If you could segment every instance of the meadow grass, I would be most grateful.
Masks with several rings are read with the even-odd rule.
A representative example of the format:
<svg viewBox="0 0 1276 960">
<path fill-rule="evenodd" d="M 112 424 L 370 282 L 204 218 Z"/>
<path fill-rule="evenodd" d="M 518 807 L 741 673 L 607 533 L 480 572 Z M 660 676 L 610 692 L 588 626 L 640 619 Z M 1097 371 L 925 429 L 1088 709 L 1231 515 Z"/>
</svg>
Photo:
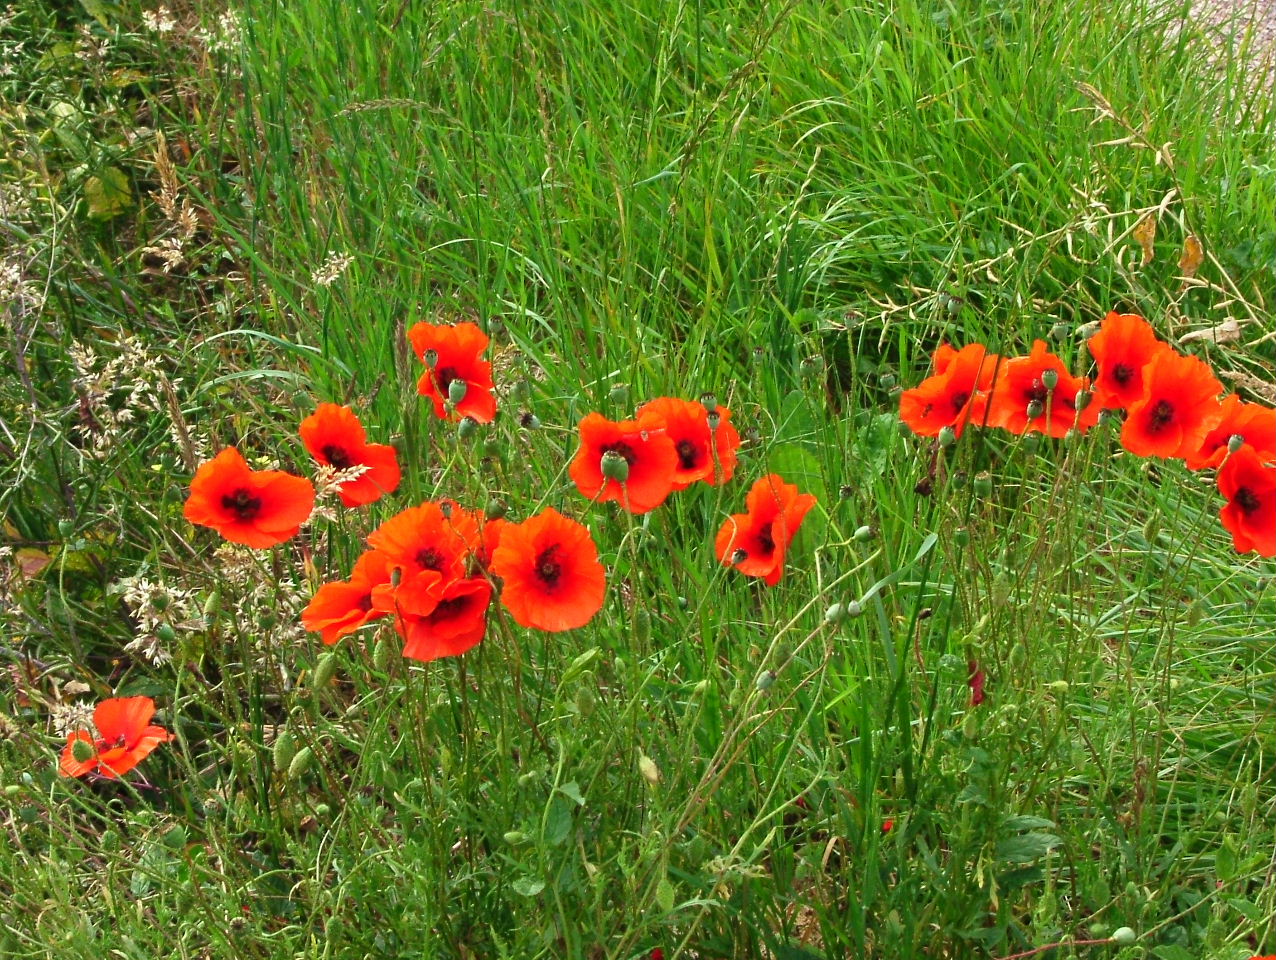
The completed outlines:
<svg viewBox="0 0 1276 960">
<path fill-rule="evenodd" d="M 898 429 L 898 390 L 920 381 L 940 340 L 1022 354 L 1039 337 L 1084 373 L 1086 326 L 1114 307 L 1147 315 L 1164 338 L 1208 360 L 1230 388 L 1270 404 L 1276 237 L 1273 95 L 1237 53 L 1212 66 L 1176 7 L 1064 2 L 718 3 L 266 2 L 174 5 L 172 30 L 147 30 L 138 5 L 36 3 L 0 17 L 0 237 L 5 585 L 0 952 L 13 957 L 651 957 L 1007 957 L 1058 944 L 1054 956 L 1244 959 L 1275 948 L 1273 564 L 1234 553 L 1211 477 L 1121 454 L 1113 423 L 1066 443 L 971 429 L 947 449 Z M 421 664 L 401 659 L 393 630 L 366 631 L 327 650 L 296 619 L 318 583 L 346 577 L 368 531 L 402 506 L 444 497 L 520 519 L 553 505 L 591 526 L 609 573 L 607 603 L 588 627 L 561 635 L 522 630 L 494 605 L 487 639 L 464 657 Z M 349 402 L 406 467 L 400 491 L 373 507 L 319 518 L 292 543 L 250 555 L 181 519 L 192 471 L 223 445 L 305 472 L 296 425 L 320 401 Z M 565 473 L 585 412 L 621 417 L 652 396 L 712 393 L 746 440 L 734 482 L 688 489 L 643 518 L 585 501 Z M 418 321 L 476 320 L 492 335 L 502 415 L 469 438 L 428 412 L 403 331 Z M 124 783 L 59 779 L 56 757 L 86 702 L 136 693 L 155 697 L 163 724 L 178 734 Z M 818 498 L 775 589 L 719 565 L 711 538 L 754 479 L 773 470 Z M 987 700 L 971 705 L 970 663 L 985 671 Z"/>
</svg>

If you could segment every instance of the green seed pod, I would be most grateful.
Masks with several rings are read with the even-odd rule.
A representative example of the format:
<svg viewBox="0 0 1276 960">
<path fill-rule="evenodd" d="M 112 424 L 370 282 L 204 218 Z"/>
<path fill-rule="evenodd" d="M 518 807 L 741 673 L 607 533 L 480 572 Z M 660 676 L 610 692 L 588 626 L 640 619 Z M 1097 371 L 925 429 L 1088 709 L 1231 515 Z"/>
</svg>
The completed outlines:
<svg viewBox="0 0 1276 960">
<path fill-rule="evenodd" d="M 1133 929 L 1127 926 L 1123 926 L 1112 932 L 1111 940 L 1115 945 L 1126 946 L 1133 945 L 1137 940 L 1137 935 Z"/>
<path fill-rule="evenodd" d="M 1022 444 L 1025 451 L 1030 454 L 1036 453 L 1039 449 L 1041 444 L 1041 435 L 1037 433 L 1030 433 L 1023 436 Z"/>
<path fill-rule="evenodd" d="M 1073 402 L 1074 409 L 1079 413 L 1088 407 L 1092 399 L 1092 393 L 1087 390 L 1079 390 L 1075 396 Z"/>
<path fill-rule="evenodd" d="M 1245 443 L 1245 437 L 1240 434 L 1233 434 L 1228 438 L 1227 448 L 1229 453 L 1236 454 Z"/>
<path fill-rule="evenodd" d="M 712 413 L 716 411 L 717 405 L 717 399 L 715 394 L 711 392 L 705 392 L 701 394 L 700 401 L 705 408 L 707 412 Z"/>
<path fill-rule="evenodd" d="M 844 605 L 840 603 L 834 603 L 827 608 L 824 617 L 825 622 L 835 625 L 841 623 L 846 617 L 846 609 Z"/>
<path fill-rule="evenodd" d="M 953 316 L 959 313 L 964 305 L 965 301 L 963 297 L 951 294 L 946 294 L 943 299 L 943 303 L 945 311 L 949 316 Z"/>
<path fill-rule="evenodd" d="M 874 528 L 870 525 L 865 524 L 858 527 L 853 534 L 852 539 L 857 542 L 866 542 L 872 539 L 875 533 Z"/>
<path fill-rule="evenodd" d="M 171 598 L 166 594 L 161 593 L 151 597 L 151 607 L 157 611 L 163 612 L 170 608 L 171 602 Z"/>
<path fill-rule="evenodd" d="M 846 613 L 849 618 L 856 618 L 862 615 L 863 609 L 861 602 L 857 601 L 850 601 L 846 607 Z"/>
<path fill-rule="evenodd" d="M 289 728 L 285 727 L 277 732 L 272 748 L 272 760 L 275 770 L 283 772 L 288 770 L 296 754 L 296 746 L 294 738 Z"/>
<path fill-rule="evenodd" d="M 424 352 L 422 359 L 427 369 L 432 370 L 436 367 L 439 359 L 437 351 L 433 349 L 429 349 Z"/>
<path fill-rule="evenodd" d="M 292 780 L 300 779 L 309 769 L 312 765 L 314 760 L 314 754 L 311 747 L 307 746 L 300 749 L 293 758 L 287 769 L 287 779 Z"/>
<path fill-rule="evenodd" d="M 959 470 L 951 475 L 950 483 L 954 490 L 963 490 L 969 484 L 969 476 L 965 470 Z"/>
<path fill-rule="evenodd" d="M 880 387 L 888 391 L 895 387 L 897 381 L 894 373 L 886 371 L 879 374 L 878 379 L 878 383 Z"/>
<path fill-rule="evenodd" d="M 58 521 L 57 525 L 60 536 L 64 539 L 70 538 L 74 532 L 74 526 L 72 522 L 64 519 Z"/>
<path fill-rule="evenodd" d="M 485 518 L 489 520 L 495 520 L 504 518 L 507 514 L 508 508 L 504 501 L 496 497 L 490 497 L 487 502 L 484 509 Z"/>
<path fill-rule="evenodd" d="M 1067 323 L 1062 321 L 1053 325 L 1049 332 L 1049 336 L 1056 341 L 1064 341 L 1071 335 L 1071 326 Z"/>
<path fill-rule="evenodd" d="M 92 743 L 83 739 L 78 739 L 73 742 L 72 749 L 72 756 L 75 761 L 81 763 L 89 762 L 96 756 L 96 752 Z"/>
<path fill-rule="evenodd" d="M 938 442 L 941 447 L 946 448 L 953 446 L 956 442 L 958 438 L 955 429 L 951 426 L 944 426 L 941 430 L 938 436 Z"/>
<path fill-rule="evenodd" d="M 993 483 L 991 475 L 986 471 L 981 471 L 974 476 L 973 483 L 973 489 L 976 495 L 982 497 L 986 497 L 992 494 L 993 490 Z"/>
<path fill-rule="evenodd" d="M 959 527 L 954 532 L 954 542 L 960 547 L 964 547 L 968 546 L 970 539 L 969 530 L 965 527 Z"/>
<path fill-rule="evenodd" d="M 503 320 L 499 317 L 490 317 L 487 322 L 487 331 L 490 337 L 497 338 L 503 335 L 506 330 L 506 326 Z"/>
<path fill-rule="evenodd" d="M 600 462 L 600 469 L 604 478 L 625 484 L 628 479 L 629 473 L 629 463 L 622 454 L 614 450 L 608 450 L 603 453 Z"/>
<path fill-rule="evenodd" d="M 4 795 L 8 798 L 13 798 L 17 796 L 21 793 L 22 787 L 17 784 L 9 784 L 4 786 Z"/>
<path fill-rule="evenodd" d="M 1059 380 L 1059 375 L 1057 371 L 1053 369 L 1045 369 L 1041 375 L 1041 383 L 1047 390 L 1052 391 L 1057 388 Z"/>
<path fill-rule="evenodd" d="M 323 819 L 328 817 L 331 813 L 331 809 L 329 805 L 325 803 L 320 803 L 316 805 L 314 812 L 317 818 Z"/>
<path fill-rule="evenodd" d="M 389 667 L 392 652 L 390 642 L 385 639 L 381 639 L 375 645 L 373 649 L 373 666 L 379 672 L 383 673 L 387 671 Z"/>
<path fill-rule="evenodd" d="M 335 652 L 328 652 L 321 656 L 317 663 L 313 674 L 312 685 L 314 689 L 324 689 L 330 684 L 334 677 L 338 666 Z"/>
<path fill-rule="evenodd" d="M 177 633 L 174 627 L 167 623 L 161 623 L 156 627 L 155 634 L 162 641 L 166 643 L 172 643 L 176 641 L 178 637 Z"/>
<path fill-rule="evenodd" d="M 461 440 L 470 440 L 477 434 L 479 426 L 478 422 L 470 417 L 463 417 L 458 426 L 458 435 Z M 455 383 L 460 381 L 453 381 Z"/>
<path fill-rule="evenodd" d="M 1065 446 L 1074 447 L 1078 444 L 1082 437 L 1082 432 L 1074 427 L 1068 429 L 1065 434 L 1063 439 Z"/>
<path fill-rule="evenodd" d="M 1033 400 L 1027 405 L 1026 414 L 1029 420 L 1034 420 L 1040 418 L 1044 412 L 1044 404 L 1037 400 Z"/>
<path fill-rule="evenodd" d="M 462 379 L 454 379 L 448 384 L 447 391 L 447 398 L 449 403 L 453 406 L 459 405 L 465 398 L 468 392 L 468 383 Z"/>
<path fill-rule="evenodd" d="M 652 630 L 652 620 L 650 612 L 644 607 L 639 607 L 634 610 L 633 621 L 634 638 L 636 643 L 641 646 L 645 646 L 650 642 Z"/>
<path fill-rule="evenodd" d="M 220 589 L 214 589 L 206 599 L 203 608 L 203 617 L 206 625 L 210 626 L 215 623 L 220 612 L 221 602 L 221 594 Z"/>
<path fill-rule="evenodd" d="M 621 406 L 628 404 L 630 393 L 628 385 L 620 383 L 612 386 L 608 395 L 608 400 L 612 403 Z"/>
</svg>

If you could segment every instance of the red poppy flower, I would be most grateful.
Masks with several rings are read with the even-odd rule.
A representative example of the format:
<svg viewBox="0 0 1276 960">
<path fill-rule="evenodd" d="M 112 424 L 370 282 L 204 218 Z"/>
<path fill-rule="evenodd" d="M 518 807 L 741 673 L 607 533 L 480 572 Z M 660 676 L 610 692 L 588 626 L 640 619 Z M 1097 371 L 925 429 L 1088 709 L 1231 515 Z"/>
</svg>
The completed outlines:
<svg viewBox="0 0 1276 960">
<path fill-rule="evenodd" d="M 985 701 L 985 684 L 986 674 L 977 660 L 969 660 L 968 665 L 968 685 L 970 689 L 970 707 L 977 707 Z"/>
<path fill-rule="evenodd" d="M 308 631 L 319 632 L 324 643 L 330 645 L 336 643 L 341 637 L 354 632 L 369 622 L 383 615 L 385 611 L 374 610 L 373 595 L 375 588 L 390 581 L 391 572 L 387 555 L 371 549 L 362 554 L 356 562 L 350 580 L 324 584 L 318 589 L 301 615 L 302 626 Z"/>
<path fill-rule="evenodd" d="M 1269 458 L 1276 456 L 1276 410 L 1257 404 L 1242 401 L 1237 394 L 1228 394 L 1207 419 L 1211 425 L 1197 450 L 1186 454 L 1186 465 L 1193 470 L 1217 467 L 1224 461 L 1231 436 L 1239 435 L 1262 456 Z"/>
<path fill-rule="evenodd" d="M 1210 424 L 1209 417 L 1216 408 L 1215 401 L 1222 388 L 1207 364 L 1192 356 L 1184 356 L 1168 350 L 1157 354 L 1144 370 L 1144 391 L 1141 399 L 1130 407 L 1121 433 L 1121 442 L 1128 451 L 1139 456 L 1167 458 L 1183 457 L 1200 449 Z"/>
<path fill-rule="evenodd" d="M 422 616 L 407 614 L 396 617 L 396 627 L 406 640 L 402 655 L 411 659 L 427 662 L 443 657 L 460 655 L 473 647 L 483 638 L 486 628 L 486 614 L 492 594 L 492 586 L 484 577 L 455 580 L 441 591 L 437 602 L 429 613 Z"/>
<path fill-rule="evenodd" d="M 191 491 L 184 507 L 184 515 L 190 522 L 215 529 L 227 540 L 256 548 L 265 548 L 284 542 L 299 532 L 300 525 L 310 518 L 316 493 L 310 481 L 281 471 L 253 471 L 235 448 L 227 447 L 212 460 L 201 465 L 191 483 Z"/>
<path fill-rule="evenodd" d="M 400 482 L 400 471 L 394 447 L 381 444 L 367 444 L 364 427 L 350 408 L 325 402 L 300 424 L 299 433 L 308 451 L 318 463 L 342 470 L 358 466 L 367 466 L 367 470 L 358 477 L 341 485 L 339 492 L 344 506 L 351 507 L 368 504 L 395 490 Z"/>
<path fill-rule="evenodd" d="M 763 577 L 768 585 L 775 586 L 782 576 L 787 548 L 807 513 L 817 502 L 813 495 L 799 493 L 796 486 L 785 482 L 775 473 L 757 480 L 746 496 L 746 514 L 732 514 L 719 530 L 715 543 L 717 556 L 724 565 L 734 566 L 747 576 Z"/>
<path fill-rule="evenodd" d="M 550 508 L 520 523 L 506 523 L 501 530 L 500 542 L 493 554 L 491 569 L 503 581 L 502 602 L 519 625 L 555 632 L 577 628 L 589 622 L 602 606 L 605 594 L 605 574 L 589 529 Z"/>
<path fill-rule="evenodd" d="M 894 819 L 888 818 L 883 821 L 881 828 L 882 833 L 885 834 L 890 833 L 894 827 Z"/>
<path fill-rule="evenodd" d="M 416 507 L 407 508 L 384 522 L 368 536 L 369 546 L 385 554 L 391 567 L 399 569 L 404 580 L 423 571 L 434 571 L 445 583 L 468 575 L 468 559 L 480 546 L 479 531 L 473 514 L 449 504 L 446 513 L 443 504 L 427 501 Z"/>
<path fill-rule="evenodd" d="M 465 322 L 449 325 L 433 325 L 419 321 L 406 333 L 418 357 L 428 367 L 417 382 L 418 393 L 431 399 L 436 417 L 456 419 L 469 417 L 480 423 L 489 423 L 495 418 L 496 410 L 491 363 L 480 359 L 490 340 L 475 323 Z M 448 410 L 449 393 L 455 380 L 465 384 L 464 397 Z"/>
<path fill-rule="evenodd" d="M 1048 351 L 1046 341 L 1036 340 L 1030 355 L 1004 361 L 992 385 L 987 410 L 987 425 L 1004 428 L 1014 433 L 1039 432 L 1061 439 L 1072 427 L 1084 431 L 1098 422 L 1099 406 L 1090 402 L 1079 414 L 1076 407 L 1076 395 L 1089 388 L 1086 378 L 1072 376 L 1061 359 Z M 1056 380 L 1053 390 L 1046 384 L 1052 376 Z"/>
<path fill-rule="evenodd" d="M 717 407 L 712 416 L 701 403 L 662 396 L 643 405 L 636 411 L 639 419 L 648 414 L 659 418 L 664 422 L 665 432 L 674 445 L 678 460 L 673 475 L 673 491 L 681 490 L 700 480 L 712 485 L 724 483 L 732 477 L 737 462 L 736 451 L 740 444 L 739 434 L 730 421 L 731 412 L 723 407 Z"/>
<path fill-rule="evenodd" d="M 597 501 L 615 500 L 634 514 L 645 513 L 662 504 L 672 490 L 679 459 L 674 443 L 666 433 L 661 419 L 648 413 L 632 421 L 613 422 L 596 413 L 590 413 L 580 423 L 581 446 L 570 465 L 569 474 L 583 495 Z M 627 468 L 624 482 L 604 475 L 604 457 L 609 453 L 619 454 Z"/>
<path fill-rule="evenodd" d="M 1265 462 L 1258 452 L 1247 445 L 1228 456 L 1219 471 L 1217 479 L 1219 489 L 1228 502 L 1222 509 L 1220 515 L 1223 525 L 1232 535 L 1235 548 L 1238 552 L 1256 551 L 1263 556 L 1270 557 L 1276 555 L 1276 463 Z"/>
<path fill-rule="evenodd" d="M 125 697 L 99 701 L 94 711 L 94 722 L 98 735 L 95 739 L 85 730 L 71 732 L 60 759 L 59 771 L 62 776 L 81 777 L 95 770 L 106 778 L 117 778 L 132 769 L 159 745 L 176 738 L 163 728 L 149 723 L 155 712 L 155 702 L 147 696 Z M 83 741 L 91 745 L 93 755 L 86 760 L 77 760 L 74 755 L 76 741 Z"/>
<path fill-rule="evenodd" d="M 960 351 L 945 342 L 938 345 L 932 358 L 933 374 L 937 376 L 943 376 L 952 362 L 957 356 Z"/>
<path fill-rule="evenodd" d="M 923 381 L 918 387 L 902 392 L 900 399 L 900 419 L 920 436 L 936 436 L 946 427 L 952 427 L 959 436 L 967 422 L 979 422 L 983 417 L 983 399 L 979 392 L 989 389 L 999 357 L 987 353 L 984 345 L 972 344 L 957 352 L 945 344 L 935 352 L 935 369 L 943 371 Z"/>
<path fill-rule="evenodd" d="M 1094 401 L 1100 409 L 1128 408 L 1142 399 L 1144 383 L 1143 370 L 1157 354 L 1171 348 L 1157 338 L 1153 329 L 1144 318 L 1133 314 L 1121 314 L 1111 311 L 1103 320 L 1099 331 L 1087 341 L 1087 346 L 1096 363 L 1098 373 L 1093 383 Z"/>
</svg>

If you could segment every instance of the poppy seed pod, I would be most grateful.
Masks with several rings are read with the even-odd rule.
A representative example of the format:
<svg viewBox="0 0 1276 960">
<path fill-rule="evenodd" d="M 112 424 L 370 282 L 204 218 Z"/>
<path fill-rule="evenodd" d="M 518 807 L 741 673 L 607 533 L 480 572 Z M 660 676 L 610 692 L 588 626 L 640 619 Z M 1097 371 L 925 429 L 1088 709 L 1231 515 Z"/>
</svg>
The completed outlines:
<svg viewBox="0 0 1276 960">
<path fill-rule="evenodd" d="M 454 379 L 447 385 L 447 394 L 448 400 L 454 407 L 463 402 L 468 392 L 468 385 L 466 381 L 461 379 Z"/>
<path fill-rule="evenodd" d="M 986 471 L 982 471 L 974 476 L 973 485 L 974 491 L 978 496 L 985 497 L 991 494 L 993 490 L 993 484 L 991 475 Z"/>
<path fill-rule="evenodd" d="M 865 524 L 858 527 L 853 534 L 852 539 L 857 542 L 865 542 L 873 538 L 874 532 L 873 526 Z"/>
<path fill-rule="evenodd" d="M 1034 420 L 1042 416 L 1044 412 L 1044 404 L 1038 400 L 1031 400 L 1026 408 L 1026 414 L 1029 420 Z"/>
<path fill-rule="evenodd" d="M 741 548 L 732 552 L 731 559 L 733 564 L 739 564 L 745 562 L 748 558 L 748 552 Z"/>
<path fill-rule="evenodd" d="M 880 387 L 886 390 L 892 389 L 896 384 L 896 378 L 894 374 L 890 372 L 884 372 L 878 375 L 878 383 Z"/>
<path fill-rule="evenodd" d="M 467 440 L 471 439 L 477 434 L 479 423 L 471 417 L 463 417 L 458 426 L 458 436 L 463 440 Z"/>
<path fill-rule="evenodd" d="M 770 689 L 774 684 L 778 676 L 772 670 L 765 670 L 757 677 L 756 684 L 757 689 L 764 692 Z"/>
<path fill-rule="evenodd" d="M 955 444 L 958 435 L 952 426 L 944 426 L 938 435 L 938 440 L 940 447 L 947 448 Z"/>
<path fill-rule="evenodd" d="M 495 337 L 502 335 L 505 331 L 506 327 L 504 322 L 498 317 L 490 317 L 487 322 L 487 331 L 490 336 Z"/>
<path fill-rule="evenodd" d="M 427 349 L 421 357 L 427 369 L 432 370 L 437 366 L 439 357 L 436 349 Z"/>
<path fill-rule="evenodd" d="M 484 509 L 485 518 L 489 520 L 495 520 L 502 519 L 507 515 L 508 508 L 504 501 L 496 497 L 490 497 L 487 502 Z"/>
<path fill-rule="evenodd" d="M 954 540 L 960 548 L 968 545 L 970 541 L 970 537 L 968 529 L 964 527 L 959 527 L 954 532 Z"/>
<path fill-rule="evenodd" d="M 627 384 L 620 383 L 612 386 L 609 392 L 608 397 L 609 401 L 622 407 L 628 403 L 630 394 L 629 388 Z"/>
<path fill-rule="evenodd" d="M 1054 324 L 1049 331 L 1049 336 L 1056 341 L 1062 341 L 1067 339 L 1071 332 L 1071 328 L 1069 324 L 1061 321 Z"/>
<path fill-rule="evenodd" d="M 538 430 L 541 426 L 541 422 L 535 414 L 529 411 L 524 411 L 519 418 L 520 426 L 530 431 Z"/>
<path fill-rule="evenodd" d="M 166 643 L 171 643 L 177 640 L 177 634 L 175 628 L 171 625 L 167 623 L 161 623 L 156 628 L 156 636 Z"/>
<path fill-rule="evenodd" d="M 1024 449 L 1029 453 L 1034 453 L 1040 448 L 1040 434 L 1032 433 L 1024 436 L 1022 442 Z"/>
<path fill-rule="evenodd" d="M 1092 393 L 1086 389 L 1078 391 L 1073 400 L 1073 405 L 1078 413 L 1084 411 L 1089 405 L 1092 399 Z"/>
<path fill-rule="evenodd" d="M 711 392 L 703 392 L 700 398 L 700 402 L 709 413 L 713 413 L 716 409 L 717 405 L 717 399 L 715 394 Z"/>
<path fill-rule="evenodd" d="M 626 458 L 620 452 L 613 450 L 606 450 L 600 459 L 600 468 L 604 478 L 625 484 L 629 476 L 629 464 Z"/>
<path fill-rule="evenodd" d="M 92 743 L 87 740 L 80 739 L 75 741 L 72 746 L 72 756 L 77 762 L 84 763 L 89 761 L 94 757 L 95 753 Z"/>
<path fill-rule="evenodd" d="M 1229 453 L 1237 453 L 1246 442 L 1245 437 L 1240 434 L 1233 434 L 1228 438 L 1227 448 Z"/>
<path fill-rule="evenodd" d="M 1057 388 L 1059 381 L 1059 375 L 1057 371 L 1053 369 L 1044 369 L 1041 374 L 1041 380 L 1042 384 L 1047 390 L 1052 391 Z"/>
</svg>

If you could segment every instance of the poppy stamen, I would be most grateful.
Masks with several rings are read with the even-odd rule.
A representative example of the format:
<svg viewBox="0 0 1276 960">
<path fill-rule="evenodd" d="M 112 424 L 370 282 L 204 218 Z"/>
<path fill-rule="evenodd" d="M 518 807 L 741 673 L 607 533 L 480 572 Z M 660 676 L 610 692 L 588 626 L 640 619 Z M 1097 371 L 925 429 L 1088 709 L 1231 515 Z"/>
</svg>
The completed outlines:
<svg viewBox="0 0 1276 960">
<path fill-rule="evenodd" d="M 1174 407 L 1169 401 L 1162 399 L 1157 404 L 1152 410 L 1148 425 L 1150 429 L 1154 431 L 1162 429 L 1172 421 L 1174 417 Z"/>
<path fill-rule="evenodd" d="M 329 444 L 324 446 L 321 451 L 328 464 L 339 470 L 343 470 L 347 469 L 353 465 L 353 460 L 344 448 L 334 445 Z"/>
<path fill-rule="evenodd" d="M 1255 512 L 1261 507 L 1261 501 L 1248 487 L 1242 487 L 1236 491 L 1232 501 L 1238 506 L 1243 513 L 1248 514 Z"/>
<path fill-rule="evenodd" d="M 251 521 L 260 511 L 262 503 L 261 498 L 253 495 L 249 489 L 240 487 L 232 494 L 226 494 L 222 496 L 221 503 L 224 508 L 234 513 L 237 519 L 243 522 Z"/>
<path fill-rule="evenodd" d="M 537 556 L 535 564 L 535 571 L 537 578 L 543 582 L 546 586 L 552 588 L 556 586 L 561 573 L 561 564 L 556 557 L 560 545 L 554 544 L 543 551 Z"/>
<path fill-rule="evenodd" d="M 1133 378 L 1135 371 L 1132 367 L 1125 364 L 1118 363 L 1114 368 L 1112 372 L 1112 379 L 1116 381 L 1119 385 L 1124 386 Z"/>
<path fill-rule="evenodd" d="M 425 547 L 418 551 L 414 558 L 415 562 L 424 569 L 432 570 L 436 572 L 442 572 L 445 558 L 435 547 Z"/>
<path fill-rule="evenodd" d="M 681 467 L 686 470 L 694 470 L 698 465 L 698 451 L 697 447 L 691 440 L 683 439 L 676 444 L 676 449 L 679 459 Z"/>
</svg>

